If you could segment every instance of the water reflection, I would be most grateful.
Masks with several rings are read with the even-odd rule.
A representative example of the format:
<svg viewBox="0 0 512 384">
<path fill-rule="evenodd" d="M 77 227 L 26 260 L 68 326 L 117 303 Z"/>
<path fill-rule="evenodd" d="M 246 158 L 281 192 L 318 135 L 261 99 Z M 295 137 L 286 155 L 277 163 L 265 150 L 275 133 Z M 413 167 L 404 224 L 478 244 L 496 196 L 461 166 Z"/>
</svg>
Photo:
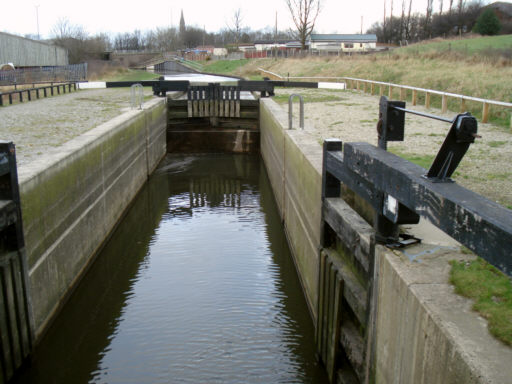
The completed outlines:
<svg viewBox="0 0 512 384">
<path fill-rule="evenodd" d="M 202 156 L 170 156 L 150 180 L 73 296 L 38 348 L 32 368 L 20 378 L 20 382 L 63 383 L 203 383 L 280 383 L 325 382 L 325 375 L 314 359 L 313 328 L 264 170 L 257 157 L 222 155 Z"/>
</svg>

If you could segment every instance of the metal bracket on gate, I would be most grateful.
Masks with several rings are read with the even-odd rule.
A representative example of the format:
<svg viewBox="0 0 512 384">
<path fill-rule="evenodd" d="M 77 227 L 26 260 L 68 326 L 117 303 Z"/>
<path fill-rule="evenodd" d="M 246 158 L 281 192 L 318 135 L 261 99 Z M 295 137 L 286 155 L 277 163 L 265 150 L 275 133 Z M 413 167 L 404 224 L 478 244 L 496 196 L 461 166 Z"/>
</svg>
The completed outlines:
<svg viewBox="0 0 512 384">
<path fill-rule="evenodd" d="M 470 145 L 478 137 L 477 132 L 477 120 L 469 113 L 458 114 L 453 120 L 434 115 L 406 109 L 404 101 L 391 101 L 382 95 L 379 105 L 379 120 L 377 126 L 379 148 L 387 150 L 387 141 L 404 141 L 405 112 L 450 123 L 452 125 L 445 140 L 425 177 L 432 182 L 436 183 L 445 182 L 453 182 L 450 178 L 465 154 Z M 409 245 L 412 239 L 406 239 L 405 243 L 400 238 L 397 224 L 417 224 L 419 220 L 419 215 L 408 208 L 389 195 L 382 193 L 379 198 L 382 203 L 380 212 L 376 216 L 375 226 L 377 230 L 377 235 L 383 243 L 397 247 L 403 244 Z M 416 238 L 415 242 L 420 241 Z"/>
<path fill-rule="evenodd" d="M 387 150 L 387 141 L 404 141 L 405 112 L 449 123 L 452 125 L 434 161 L 425 177 L 433 182 L 453 182 L 450 178 L 465 154 L 470 144 L 474 142 L 475 138 L 481 138 L 477 133 L 477 120 L 468 112 L 456 116 L 452 119 L 442 117 L 413 110 L 405 109 L 405 102 L 401 101 L 389 101 L 386 96 L 381 96 L 380 103 L 379 118 L 377 129 L 380 148 Z"/>
<path fill-rule="evenodd" d="M 408 234 L 399 234 L 398 239 L 390 238 L 385 241 L 385 246 L 391 249 L 395 249 L 404 248 L 412 245 L 421 243 L 421 239 L 420 239 Z"/>
</svg>

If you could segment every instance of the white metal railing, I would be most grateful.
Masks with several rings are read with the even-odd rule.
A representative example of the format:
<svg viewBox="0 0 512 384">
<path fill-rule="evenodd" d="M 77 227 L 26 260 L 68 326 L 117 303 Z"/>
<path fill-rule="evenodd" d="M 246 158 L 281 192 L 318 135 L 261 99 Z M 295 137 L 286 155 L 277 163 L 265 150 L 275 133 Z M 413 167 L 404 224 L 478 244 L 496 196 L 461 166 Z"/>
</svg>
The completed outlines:
<svg viewBox="0 0 512 384">
<path fill-rule="evenodd" d="M 498 106 L 512 109 L 512 103 L 474 97 L 446 92 L 410 86 L 391 83 L 371 80 L 347 77 L 322 77 L 318 76 L 302 77 L 285 77 L 275 73 L 259 68 L 257 69 L 271 78 L 282 80 L 303 80 L 307 79 L 318 80 L 329 80 L 337 82 L 344 82 L 347 89 L 354 89 L 366 91 L 367 86 L 370 85 L 370 92 L 372 95 L 376 93 L 375 86 L 379 86 L 379 95 L 384 95 L 386 89 L 389 98 L 392 98 L 394 89 L 400 90 L 400 100 L 406 100 L 406 90 L 412 90 L 412 105 L 417 105 L 418 97 L 418 92 L 425 93 L 425 107 L 430 109 L 431 99 L 431 95 L 436 95 L 441 96 L 442 108 L 443 114 L 447 111 L 448 98 L 460 99 L 461 103 L 460 109 L 463 113 L 466 108 L 465 102 L 470 101 L 482 103 L 482 122 L 487 123 L 489 119 L 489 110 L 490 106 Z M 512 129 L 512 115 L 511 113 L 510 126 Z"/>
</svg>

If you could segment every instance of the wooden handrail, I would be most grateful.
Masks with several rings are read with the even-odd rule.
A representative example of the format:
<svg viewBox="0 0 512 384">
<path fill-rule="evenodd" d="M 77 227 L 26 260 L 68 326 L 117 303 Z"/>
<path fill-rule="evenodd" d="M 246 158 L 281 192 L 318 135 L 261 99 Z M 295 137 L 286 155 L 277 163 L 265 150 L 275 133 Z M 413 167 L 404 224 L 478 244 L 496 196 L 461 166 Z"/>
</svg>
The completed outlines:
<svg viewBox="0 0 512 384">
<path fill-rule="evenodd" d="M 365 85 L 364 90 L 366 90 L 366 84 L 371 84 L 371 94 L 374 94 L 376 85 L 388 87 L 388 94 L 390 98 L 394 88 L 400 89 L 400 98 L 405 99 L 403 90 L 413 90 L 412 103 L 416 105 L 418 92 L 422 92 L 426 94 L 425 105 L 428 109 L 430 106 L 430 99 L 431 95 L 437 95 L 442 97 L 442 111 L 446 113 L 447 107 L 447 98 L 455 98 L 461 100 L 461 109 L 465 109 L 465 101 L 472 101 L 482 103 L 482 122 L 487 124 L 489 117 L 489 106 L 498 106 L 508 108 L 512 108 L 512 103 L 463 95 L 423 88 L 378 81 L 348 77 L 322 77 L 318 76 L 288 77 L 284 77 L 278 74 L 259 68 L 261 72 L 280 79 L 297 80 L 311 79 L 324 80 L 332 80 L 340 82 L 350 83 L 351 87 L 346 87 L 352 89 L 356 88 L 360 90 L 360 84 Z M 512 128 L 512 115 L 511 113 L 510 127 Z M 384 93 L 381 88 L 381 95 Z M 354 81 L 356 86 L 354 88 Z"/>
</svg>

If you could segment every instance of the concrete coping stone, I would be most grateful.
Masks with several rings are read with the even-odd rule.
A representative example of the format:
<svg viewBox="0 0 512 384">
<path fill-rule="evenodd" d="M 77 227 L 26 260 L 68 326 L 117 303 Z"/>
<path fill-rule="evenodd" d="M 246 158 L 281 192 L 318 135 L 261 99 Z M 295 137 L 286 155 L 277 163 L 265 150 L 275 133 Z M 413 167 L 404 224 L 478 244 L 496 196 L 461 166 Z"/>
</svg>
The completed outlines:
<svg viewBox="0 0 512 384">
<path fill-rule="evenodd" d="M 395 271 L 397 275 L 421 304 L 442 332 L 461 355 L 467 365 L 475 375 L 480 383 L 508 383 L 512 377 L 512 348 L 499 341 L 490 334 L 487 328 L 487 321 L 476 312 L 472 310 L 472 301 L 455 293 L 453 285 L 449 281 L 450 267 L 449 260 L 471 261 L 475 256 L 461 253 L 459 249 L 449 245 L 444 245 L 423 243 L 398 251 L 385 250 L 382 255 Z M 412 261 L 410 255 L 417 255 Z"/>
</svg>

